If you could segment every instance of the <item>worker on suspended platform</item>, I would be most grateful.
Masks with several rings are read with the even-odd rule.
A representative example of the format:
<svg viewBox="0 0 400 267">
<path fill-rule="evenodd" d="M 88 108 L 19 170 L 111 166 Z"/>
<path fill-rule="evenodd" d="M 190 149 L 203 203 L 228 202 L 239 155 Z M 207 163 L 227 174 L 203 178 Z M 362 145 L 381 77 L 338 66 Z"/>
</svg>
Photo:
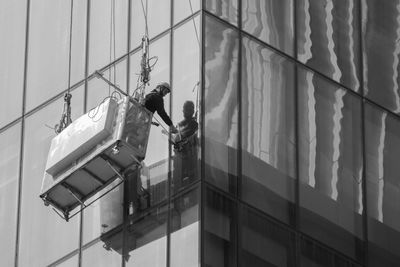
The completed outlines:
<svg viewBox="0 0 400 267">
<path fill-rule="evenodd" d="M 170 118 L 166 112 L 164 108 L 164 104 L 163 97 L 167 95 L 167 94 L 171 92 L 170 86 L 167 82 L 163 82 L 159 84 L 158 84 L 155 89 L 153 89 L 150 93 L 145 96 L 144 105 L 147 109 L 153 113 L 154 113 L 156 110 L 158 114 L 163 120 L 170 128 L 170 132 L 173 133 L 177 133 L 178 131 L 174 126 Z"/>
</svg>

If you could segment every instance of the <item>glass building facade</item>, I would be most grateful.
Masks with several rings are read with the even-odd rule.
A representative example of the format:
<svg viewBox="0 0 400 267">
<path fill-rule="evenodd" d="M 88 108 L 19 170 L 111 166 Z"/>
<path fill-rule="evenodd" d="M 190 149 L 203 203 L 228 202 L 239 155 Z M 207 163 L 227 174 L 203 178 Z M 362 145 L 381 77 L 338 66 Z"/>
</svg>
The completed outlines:
<svg viewBox="0 0 400 267">
<path fill-rule="evenodd" d="M 4 37 L 0 44 L 0 95 L 3 101 L 0 107 L 0 266 L 122 266 L 181 267 L 202 266 L 245 267 L 272 266 L 400 266 L 400 130 L 400 2 L 395 0 L 45 0 L 0 1 L 0 33 Z M 72 120 L 90 111 L 113 93 L 114 89 L 95 76 L 96 69 L 131 96 L 140 84 L 141 40 L 147 29 L 150 40 L 150 52 L 153 68 L 147 93 L 163 80 L 171 84 L 172 93 L 165 98 L 165 107 L 175 124 L 183 119 L 182 108 L 186 100 L 194 103 L 199 130 L 191 139 L 189 151 L 182 151 L 171 145 L 160 127 L 152 126 L 146 157 L 140 170 L 133 173 L 131 178 L 66 222 L 39 198 L 41 185 L 51 139 L 55 136 L 54 127 L 60 121 L 64 92 L 72 91 Z"/>
</svg>

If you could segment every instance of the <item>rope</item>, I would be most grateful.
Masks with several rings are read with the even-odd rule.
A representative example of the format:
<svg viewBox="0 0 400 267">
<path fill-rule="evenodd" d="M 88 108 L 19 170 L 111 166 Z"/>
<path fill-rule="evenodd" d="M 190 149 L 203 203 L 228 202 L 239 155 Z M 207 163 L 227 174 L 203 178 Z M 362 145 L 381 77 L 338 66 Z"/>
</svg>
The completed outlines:
<svg viewBox="0 0 400 267">
<path fill-rule="evenodd" d="M 194 14 L 192 5 L 191 0 L 189 0 L 190 7 L 192 15 L 192 19 L 195 31 L 196 37 L 199 45 L 200 47 L 200 42 L 198 34 L 197 29 L 194 18 L 193 14 L 194 16 Z"/>
</svg>

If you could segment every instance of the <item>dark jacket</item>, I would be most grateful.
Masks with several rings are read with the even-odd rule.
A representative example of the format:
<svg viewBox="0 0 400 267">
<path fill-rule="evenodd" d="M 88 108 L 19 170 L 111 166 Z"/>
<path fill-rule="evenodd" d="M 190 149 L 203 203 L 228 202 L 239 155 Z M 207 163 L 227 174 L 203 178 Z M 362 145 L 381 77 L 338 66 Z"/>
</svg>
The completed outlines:
<svg viewBox="0 0 400 267">
<path fill-rule="evenodd" d="M 145 96 L 145 101 L 144 105 L 147 109 L 153 113 L 154 113 L 156 110 L 158 114 L 168 126 L 172 126 L 172 122 L 170 118 L 165 111 L 163 98 L 161 94 L 154 90 L 153 89 L 150 93 Z"/>
</svg>

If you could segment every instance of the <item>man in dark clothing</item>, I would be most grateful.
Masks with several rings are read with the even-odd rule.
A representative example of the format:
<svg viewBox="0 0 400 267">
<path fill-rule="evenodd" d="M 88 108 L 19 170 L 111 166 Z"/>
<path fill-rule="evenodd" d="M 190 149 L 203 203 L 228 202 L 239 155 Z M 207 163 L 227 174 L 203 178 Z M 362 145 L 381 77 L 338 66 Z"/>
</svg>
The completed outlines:
<svg viewBox="0 0 400 267">
<path fill-rule="evenodd" d="M 154 113 L 156 110 L 158 114 L 163 120 L 170 128 L 171 133 L 177 133 L 177 129 L 174 127 L 172 122 L 170 118 L 166 112 L 165 113 L 163 97 L 169 93 L 170 93 L 170 87 L 168 83 L 164 82 L 159 84 L 158 83 L 157 87 L 148 94 L 145 96 L 145 100 L 144 105 L 147 109 L 153 113 Z"/>
<path fill-rule="evenodd" d="M 178 134 L 173 135 L 174 149 L 175 154 L 173 163 L 174 171 L 173 176 L 174 190 L 175 192 L 194 181 L 196 179 L 198 162 L 197 147 L 197 136 L 198 124 L 196 120 L 193 116 L 194 112 L 194 104 L 191 100 L 184 103 L 183 110 L 184 120 L 178 123 L 177 127 L 178 129 Z"/>
</svg>

